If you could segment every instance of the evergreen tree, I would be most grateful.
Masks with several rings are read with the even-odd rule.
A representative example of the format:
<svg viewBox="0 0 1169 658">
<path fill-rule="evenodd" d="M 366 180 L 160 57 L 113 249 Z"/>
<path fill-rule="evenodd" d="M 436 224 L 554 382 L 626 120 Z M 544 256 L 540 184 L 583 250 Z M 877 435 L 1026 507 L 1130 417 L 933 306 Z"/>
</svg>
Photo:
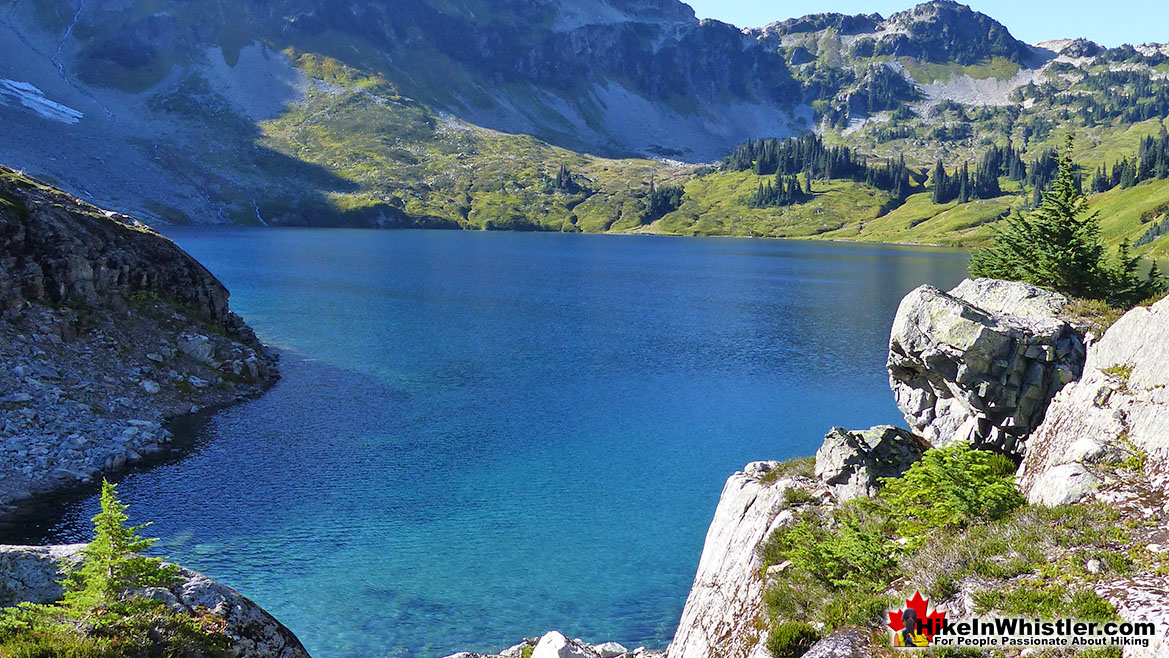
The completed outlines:
<svg viewBox="0 0 1169 658">
<path fill-rule="evenodd" d="M 149 525 L 128 526 L 127 507 L 116 498 L 116 486 L 103 479 L 100 501 L 101 510 L 93 519 L 95 535 L 93 541 L 84 548 L 82 565 L 70 574 L 64 582 L 65 592 L 62 605 L 76 615 L 98 624 L 103 617 L 102 611 L 116 611 L 125 606 L 121 596 L 130 589 L 152 586 L 169 586 L 177 579 L 178 571 L 176 567 L 163 564 L 160 559 L 144 557 L 141 553 L 151 547 L 157 540 L 140 538 L 137 533 Z"/>
<path fill-rule="evenodd" d="M 949 192 L 949 184 L 943 162 L 939 159 L 936 164 L 931 179 L 933 187 L 932 195 L 932 199 L 935 204 L 943 204 L 950 201 Z"/>
<path fill-rule="evenodd" d="M 575 177 L 566 165 L 561 164 L 555 178 L 555 187 L 558 189 L 570 194 L 575 194 L 581 191 L 581 187 L 576 181 Z"/>
<path fill-rule="evenodd" d="M 1022 281 L 1049 288 L 1074 297 L 1106 299 L 1114 303 L 1134 303 L 1162 289 L 1160 278 L 1154 269 L 1152 276 L 1142 280 L 1137 275 L 1136 259 L 1123 246 L 1116 266 L 1107 265 L 1100 235 L 1099 213 L 1088 213 L 1088 200 L 1076 187 L 1076 166 L 1071 157 L 1073 138 L 1069 135 L 1065 148 L 1057 157 L 1058 169 L 1054 180 L 1036 210 L 1027 215 L 1016 213 L 1007 218 L 1006 227 L 997 233 L 994 245 L 973 253 L 970 267 L 971 275 Z"/>
</svg>

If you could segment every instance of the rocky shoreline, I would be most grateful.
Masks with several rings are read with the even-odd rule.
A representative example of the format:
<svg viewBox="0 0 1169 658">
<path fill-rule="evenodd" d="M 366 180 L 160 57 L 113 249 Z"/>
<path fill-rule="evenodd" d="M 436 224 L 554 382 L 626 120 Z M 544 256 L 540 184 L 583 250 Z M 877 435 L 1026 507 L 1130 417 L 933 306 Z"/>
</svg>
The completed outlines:
<svg viewBox="0 0 1169 658">
<path fill-rule="evenodd" d="M 18 504 L 37 495 L 83 485 L 120 471 L 151 454 L 166 450 L 174 438 L 166 421 L 204 408 L 221 406 L 261 394 L 278 380 L 277 358 L 227 306 L 228 292 L 207 270 L 171 242 L 130 217 L 106 212 L 7 169 L 0 168 L 0 473 L 0 516 L 12 513 Z"/>
<path fill-rule="evenodd" d="M 1107 550 L 1063 544 L 1046 548 L 1045 561 L 1060 565 L 1059 585 L 1092 592 L 1111 605 L 1122 620 L 1157 624 L 1149 646 L 1124 646 L 1123 658 L 1158 658 L 1169 653 L 1169 473 L 1169 299 L 1131 310 L 1098 339 L 1067 313 L 1067 298 L 1026 284 L 970 279 L 948 293 L 924 285 L 905 297 L 894 323 L 889 361 L 890 384 L 911 431 L 885 426 L 862 430 L 832 429 L 814 460 L 752 463 L 727 481 L 706 539 L 696 579 L 666 658 L 768 658 L 766 591 L 792 564 L 766 564 L 762 553 L 766 542 L 779 529 L 793 525 L 802 514 L 817 514 L 824 523 L 832 523 L 831 511 L 853 499 L 873 497 L 882 477 L 897 477 L 922 458 L 923 450 L 962 441 L 989 448 L 1015 459 L 1019 486 L 1035 510 L 1079 505 L 1113 514 Z M 804 658 L 843 658 L 890 655 L 888 629 L 873 627 L 816 628 L 825 635 L 804 654 Z M 1027 571 L 1008 577 L 960 576 L 951 593 L 934 603 L 958 621 L 987 613 L 975 603 L 983 593 L 1003 589 L 1036 587 Z M 936 568 L 950 574 L 971 560 L 958 545 L 939 549 Z M 922 584 L 911 582 L 893 583 L 885 594 L 896 599 Z M 1120 569 L 1111 569 L 1099 558 L 1119 556 Z"/>
</svg>

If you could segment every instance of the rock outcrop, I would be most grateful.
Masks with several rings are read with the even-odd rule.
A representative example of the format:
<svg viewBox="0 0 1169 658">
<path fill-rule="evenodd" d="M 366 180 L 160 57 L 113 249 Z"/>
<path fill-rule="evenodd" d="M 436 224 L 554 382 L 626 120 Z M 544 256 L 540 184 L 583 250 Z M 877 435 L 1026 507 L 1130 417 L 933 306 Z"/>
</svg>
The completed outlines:
<svg viewBox="0 0 1169 658">
<path fill-rule="evenodd" d="M 667 658 L 765 658 L 767 654 L 762 637 L 764 575 L 760 573 L 763 563 L 759 550 L 761 545 L 776 529 L 794 521 L 795 516 L 785 499 L 785 491 L 791 487 L 808 489 L 815 495 L 828 496 L 819 482 L 803 477 L 773 477 L 777 462 L 755 462 L 728 478 L 706 538 L 695 581 L 685 605 L 678 630 L 667 652 Z"/>
<path fill-rule="evenodd" d="M 1058 316 L 1068 300 L 1060 295 L 1026 284 L 981 279 L 967 280 L 947 294 L 929 285 L 914 289 L 900 304 L 892 330 L 888 368 L 897 403 L 911 429 L 938 446 L 961 440 L 1011 454 L 1022 454 L 1027 437 L 1042 420 L 1049 401 L 1064 385 L 1080 377 L 1085 356 L 1085 343 L 1078 329 Z"/>
<path fill-rule="evenodd" d="M 649 651 L 642 647 L 630 650 L 618 643 L 610 641 L 592 645 L 580 639 L 571 639 L 555 629 L 538 638 L 530 638 L 497 654 L 486 654 L 467 652 L 453 654 L 445 658 L 520 658 L 527 652 L 531 651 L 530 658 L 664 658 L 663 652 Z"/>
<path fill-rule="evenodd" d="M 1021 485 L 1032 503 L 1056 504 L 1074 502 L 1092 493 L 1109 475 L 1109 464 L 1132 458 L 1152 480 L 1155 489 L 1169 496 L 1169 298 L 1147 308 L 1135 308 L 1123 316 L 1090 348 L 1082 379 L 1064 388 L 1053 400 L 1042 423 L 1033 435 L 1033 449 L 1028 451 L 1022 467 Z"/>
<path fill-rule="evenodd" d="M 129 297 L 139 292 L 163 296 L 227 330 L 248 333 L 242 321 L 228 310 L 228 290 L 202 266 L 170 241 L 129 216 L 104 211 L 0 166 L 0 308 L 19 308 L 27 301 L 58 305 L 126 308 Z"/>
<path fill-rule="evenodd" d="M 309 658 L 309 654 L 292 632 L 253 602 L 232 589 L 190 569 L 181 569 L 179 581 L 170 588 L 152 588 L 146 595 L 163 602 L 174 611 L 213 615 L 223 620 L 223 632 L 228 638 L 230 655 L 234 658 Z M 8 606 L 23 602 L 50 603 L 59 599 L 64 593 L 59 581 L 69 567 L 77 563 L 84 545 L 42 547 L 0 546 L 0 605 Z"/>
<path fill-rule="evenodd" d="M 228 309 L 228 291 L 205 268 L 171 242 L 128 217 L 105 212 L 40 183 L 0 167 L 0 471 L 0 513 L 16 501 L 43 492 L 94 480 L 99 474 L 117 471 L 163 448 L 172 438 L 164 423 L 171 417 L 205 407 L 223 405 L 264 392 L 278 377 L 275 360 L 241 319 Z"/>
<path fill-rule="evenodd" d="M 872 654 L 872 643 L 870 638 L 864 633 L 856 629 L 842 629 L 826 636 L 813 645 L 801 658 L 869 658 Z"/>
<path fill-rule="evenodd" d="M 826 436 L 822 446 L 817 452 L 815 462 L 815 474 L 829 489 L 837 500 L 842 501 L 873 496 L 879 485 L 879 478 L 900 476 L 931 447 L 926 440 L 903 429 L 890 426 L 878 426 L 864 431 L 852 431 L 834 427 Z"/>
</svg>

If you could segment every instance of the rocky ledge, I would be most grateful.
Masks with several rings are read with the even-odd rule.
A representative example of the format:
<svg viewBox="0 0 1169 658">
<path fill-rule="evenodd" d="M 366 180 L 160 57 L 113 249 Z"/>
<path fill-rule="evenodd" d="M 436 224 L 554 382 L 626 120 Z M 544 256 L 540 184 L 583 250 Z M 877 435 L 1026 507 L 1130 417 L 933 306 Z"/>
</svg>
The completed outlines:
<svg viewBox="0 0 1169 658">
<path fill-rule="evenodd" d="M 222 633 L 228 637 L 230 655 L 236 658 L 310 658 L 307 652 L 293 633 L 254 603 L 234 590 L 194 571 L 181 568 L 178 582 L 169 588 L 152 588 L 144 593 L 149 597 L 161 601 L 174 611 L 200 616 L 211 615 L 222 620 Z M 9 607 L 25 602 L 45 604 L 57 601 L 64 593 L 59 581 L 63 579 L 67 570 L 79 562 L 84 544 L 46 547 L 0 546 L 0 607 Z"/>
<path fill-rule="evenodd" d="M 261 345 L 250 328 L 228 308 L 228 290 L 201 265 L 173 243 L 130 217 L 102 210 L 0 166 L 0 473 L 0 513 L 12 511 L 15 502 L 37 494 L 86 483 L 164 449 L 173 438 L 166 426 L 167 419 L 203 408 L 223 405 L 261 393 L 277 379 L 276 357 Z"/>
</svg>

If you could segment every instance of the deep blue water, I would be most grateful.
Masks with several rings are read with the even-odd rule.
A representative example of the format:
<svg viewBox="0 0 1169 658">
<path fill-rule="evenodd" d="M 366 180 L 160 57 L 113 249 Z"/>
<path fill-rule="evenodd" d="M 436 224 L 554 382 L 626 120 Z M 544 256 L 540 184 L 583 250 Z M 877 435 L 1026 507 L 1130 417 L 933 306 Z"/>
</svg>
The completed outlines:
<svg viewBox="0 0 1169 658">
<path fill-rule="evenodd" d="M 152 520 L 162 553 L 226 582 L 260 603 L 295 631 L 316 658 L 443 656 L 456 650 L 497 650 L 552 628 L 590 640 L 664 647 L 670 639 L 692 580 L 707 527 L 726 477 L 751 460 L 811 455 L 831 425 L 858 427 L 900 422 L 883 370 L 889 329 L 899 298 L 922 282 L 949 287 L 964 276 L 966 255 L 942 250 L 780 241 L 405 231 L 175 229 L 167 232 L 233 290 L 232 305 L 282 356 L 283 379 L 266 397 L 217 413 L 194 431 L 194 449 L 182 459 L 124 478 L 119 489 L 135 521 Z M 40 541 L 86 539 L 93 497 L 54 504 L 31 537 Z"/>
</svg>

